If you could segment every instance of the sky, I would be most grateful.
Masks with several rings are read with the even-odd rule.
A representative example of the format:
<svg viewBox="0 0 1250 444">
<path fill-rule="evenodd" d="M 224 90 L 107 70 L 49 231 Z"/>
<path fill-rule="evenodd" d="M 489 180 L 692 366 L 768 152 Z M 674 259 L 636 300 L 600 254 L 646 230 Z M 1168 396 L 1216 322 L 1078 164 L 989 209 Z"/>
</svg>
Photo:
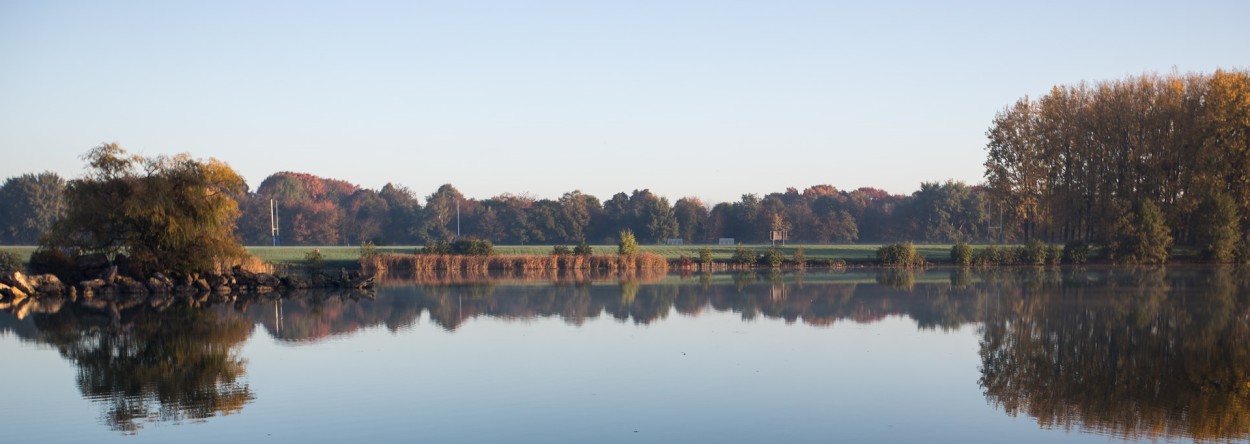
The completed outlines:
<svg viewBox="0 0 1250 444">
<path fill-rule="evenodd" d="M 628 1 L 189 2 L 0 0 L 0 178 L 50 170 L 72 179 L 84 173 L 83 153 L 102 143 L 116 142 L 132 153 L 148 156 L 181 153 L 226 161 L 254 186 L 278 171 L 304 172 L 378 189 L 388 182 L 404 185 L 421 197 L 450 182 L 469 197 L 483 199 L 507 192 L 551 199 L 576 189 L 602 198 L 646 187 L 671 200 L 692 195 L 709 204 L 825 183 L 846 190 L 869 186 L 907 195 L 927 181 L 982 182 L 986 132 L 997 112 L 1024 96 L 1039 97 L 1056 85 L 1119 79 L 1144 73 L 1199 72 L 1250 67 L 1250 2 L 1052 1 L 1046 2 Z"/>
</svg>

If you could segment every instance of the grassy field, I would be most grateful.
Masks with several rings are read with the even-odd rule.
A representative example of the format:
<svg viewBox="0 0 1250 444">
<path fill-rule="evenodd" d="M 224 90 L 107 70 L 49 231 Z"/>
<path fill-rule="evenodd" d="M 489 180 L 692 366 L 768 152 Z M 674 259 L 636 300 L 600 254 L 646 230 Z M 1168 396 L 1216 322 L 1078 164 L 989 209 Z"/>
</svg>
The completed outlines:
<svg viewBox="0 0 1250 444">
<path fill-rule="evenodd" d="M 360 248 L 352 246 L 284 246 L 280 247 L 262 246 L 246 247 L 250 253 L 267 262 L 291 265 L 304 263 L 305 255 L 315 249 L 321 253 L 325 266 L 345 266 L 358 261 Z M 838 245 L 802 245 L 809 260 L 825 260 L 840 259 L 852 264 L 861 264 L 873 262 L 880 244 L 846 244 Z M 673 260 L 683 255 L 697 259 L 701 249 L 709 247 L 715 260 L 728 261 L 737 246 L 702 245 L 670 246 L 644 245 L 640 250 L 661 255 Z M 503 245 L 494 247 L 498 255 L 549 255 L 553 246 L 539 245 L 521 246 Z M 931 263 L 948 263 L 951 244 L 925 244 L 915 247 Z M 35 246 L 0 246 L 0 252 L 6 251 L 15 253 L 24 260 L 28 259 Z M 377 248 L 380 252 L 401 253 L 415 253 L 421 246 L 386 246 Z M 593 251 L 598 254 L 614 254 L 618 248 L 614 245 L 593 245 Z M 788 245 L 780 248 L 788 258 L 792 257 L 798 245 Z M 767 252 L 769 244 L 744 246 L 760 253 Z M 976 250 L 985 246 L 973 246 Z"/>
<path fill-rule="evenodd" d="M 351 262 L 358 258 L 360 248 L 339 246 L 313 247 L 271 247 L 257 246 L 248 248 L 249 252 L 265 261 L 282 264 L 302 263 L 305 254 L 316 248 L 320 251 L 326 264 Z M 842 259 L 850 263 L 864 263 L 874 261 L 878 244 L 847 245 L 802 245 L 806 257 L 810 260 Z M 714 260 L 729 261 L 737 246 L 703 245 L 671 246 L 643 245 L 641 251 L 659 254 L 670 259 L 676 259 L 683 255 L 697 259 L 701 248 L 711 248 Z M 494 247 L 497 255 L 548 255 L 552 249 L 551 245 L 530 245 L 524 246 L 505 245 Z M 948 262 L 951 245 L 917 245 L 917 250 L 931 262 Z M 420 246 L 377 247 L 381 252 L 413 253 L 419 250 Z M 614 254 L 618 248 L 614 245 L 592 245 L 593 252 L 597 254 Z M 780 248 L 787 257 L 792 257 L 798 245 L 790 245 Z M 745 246 L 763 254 L 770 247 L 766 244 Z"/>
</svg>

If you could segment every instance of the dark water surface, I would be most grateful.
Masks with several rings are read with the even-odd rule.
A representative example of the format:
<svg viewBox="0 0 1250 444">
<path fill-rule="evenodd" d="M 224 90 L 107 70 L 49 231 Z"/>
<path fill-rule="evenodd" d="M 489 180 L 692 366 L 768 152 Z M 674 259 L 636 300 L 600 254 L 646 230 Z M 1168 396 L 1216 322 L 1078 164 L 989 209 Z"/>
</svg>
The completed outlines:
<svg viewBox="0 0 1250 444">
<path fill-rule="evenodd" d="M 18 443 L 85 442 L 755 442 L 1243 442 L 1250 439 L 1250 268 L 1193 267 L 1161 269 L 1000 269 L 781 274 L 670 275 L 650 282 L 518 280 L 452 285 L 387 284 L 374 294 L 314 293 L 228 298 L 122 301 L 91 306 L 68 301 L 8 306 L 0 317 L 0 441 Z"/>
</svg>

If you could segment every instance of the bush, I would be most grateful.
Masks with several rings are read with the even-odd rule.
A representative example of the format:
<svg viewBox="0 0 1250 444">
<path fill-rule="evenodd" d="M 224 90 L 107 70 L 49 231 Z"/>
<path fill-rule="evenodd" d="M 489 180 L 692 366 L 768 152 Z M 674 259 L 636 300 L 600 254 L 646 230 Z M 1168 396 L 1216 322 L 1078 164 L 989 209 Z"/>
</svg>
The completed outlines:
<svg viewBox="0 0 1250 444">
<path fill-rule="evenodd" d="M 1162 212 L 1153 201 L 1143 200 L 1137 203 L 1117 221 L 1116 231 L 1107 248 L 1112 260 L 1119 263 L 1136 263 L 1161 264 L 1167 261 L 1173 240 L 1167 227 Z"/>
<path fill-rule="evenodd" d="M 593 250 L 591 246 L 583 239 L 573 250 L 573 254 L 580 256 L 589 256 L 593 254 Z"/>
<path fill-rule="evenodd" d="M 1194 214 L 1195 218 L 1194 227 L 1194 234 L 1195 244 L 1199 247 L 1203 259 L 1214 262 L 1225 263 L 1234 261 L 1237 255 L 1238 246 L 1238 220 L 1235 203 L 1226 193 L 1217 191 L 1206 193 Z"/>
<path fill-rule="evenodd" d="M 490 256 L 494 254 L 493 247 L 493 243 L 488 240 L 473 238 L 465 238 L 453 242 L 451 246 L 451 253 L 456 255 L 477 256 Z"/>
<path fill-rule="evenodd" d="M 1063 260 L 1065 263 L 1081 265 L 1086 263 L 1089 261 L 1091 249 L 1089 245 L 1081 241 L 1070 241 L 1063 248 Z"/>
<path fill-rule="evenodd" d="M 757 263 L 757 253 L 753 250 L 740 245 L 738 245 L 735 249 L 734 253 L 732 257 L 732 261 L 740 265 L 747 265 Z"/>
<path fill-rule="evenodd" d="M 985 248 L 977 251 L 973 255 L 972 263 L 979 266 L 998 265 L 1012 265 L 1020 263 L 1020 257 L 1025 248 L 1004 248 L 993 246 L 989 246 Z"/>
<path fill-rule="evenodd" d="M 562 245 L 555 245 L 552 249 L 551 255 L 559 256 L 566 255 L 571 255 L 572 251 L 569 247 Z"/>
<path fill-rule="evenodd" d="M 880 247 L 877 251 L 877 257 L 879 264 L 887 266 L 899 266 L 904 267 L 923 266 L 925 262 L 924 258 L 918 253 L 914 245 L 910 242 L 901 242 Z"/>
<path fill-rule="evenodd" d="M 635 236 L 631 230 L 626 229 L 620 232 L 620 240 L 618 244 L 618 255 L 636 255 L 640 251 Z"/>
<path fill-rule="evenodd" d="M 434 241 L 426 244 L 420 252 L 420 254 L 433 255 L 449 255 L 453 252 L 450 244 L 444 241 Z"/>
<path fill-rule="evenodd" d="M 971 246 L 965 242 L 960 242 L 951 247 L 951 260 L 955 265 L 966 266 L 972 264 L 973 256 L 973 251 Z"/>
<path fill-rule="evenodd" d="M 314 250 L 307 252 L 304 257 L 305 264 L 308 268 L 313 270 L 320 269 L 324 261 L 323 255 L 318 249 L 314 249 Z"/>
<path fill-rule="evenodd" d="M 1044 265 L 1047 258 L 1047 245 L 1040 240 L 1034 239 L 1026 243 L 1020 250 L 1019 257 L 1022 264 L 1029 265 Z"/>
<path fill-rule="evenodd" d="M 363 261 L 377 256 L 379 252 L 374 242 L 370 240 L 362 242 L 360 249 L 360 259 Z"/>
<path fill-rule="evenodd" d="M 709 264 L 713 261 L 713 257 L 711 248 L 705 246 L 700 250 L 699 255 L 699 262 L 702 264 Z"/>
<path fill-rule="evenodd" d="M 793 260 L 797 266 L 801 268 L 806 266 L 806 262 L 805 251 L 803 247 L 799 245 L 796 249 L 793 255 Z"/>
<path fill-rule="evenodd" d="M 0 252 L 0 273 L 7 274 L 17 271 L 23 271 L 25 267 L 20 257 L 15 253 L 4 251 L 6 252 Z"/>
<path fill-rule="evenodd" d="M 1046 253 L 1047 257 L 1046 262 L 1051 265 L 1056 265 L 1060 263 L 1062 256 L 1060 248 L 1055 244 L 1048 244 L 1046 249 Z"/>
<path fill-rule="evenodd" d="M 785 258 L 783 253 L 778 248 L 774 247 L 764 254 L 764 259 L 767 264 L 772 268 L 779 268 L 783 263 Z"/>
<path fill-rule="evenodd" d="M 29 269 L 32 274 L 54 274 L 64 282 L 77 282 L 80 276 L 77 276 L 78 272 L 74 264 L 73 258 L 59 249 L 39 248 L 31 256 L 29 260 Z"/>
</svg>

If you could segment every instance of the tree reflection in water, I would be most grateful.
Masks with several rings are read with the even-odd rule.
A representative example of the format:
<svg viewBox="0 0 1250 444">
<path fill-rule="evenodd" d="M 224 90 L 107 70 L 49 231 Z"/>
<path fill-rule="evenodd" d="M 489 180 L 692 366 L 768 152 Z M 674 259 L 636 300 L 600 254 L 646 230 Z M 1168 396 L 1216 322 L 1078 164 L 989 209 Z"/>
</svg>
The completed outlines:
<svg viewBox="0 0 1250 444">
<path fill-rule="evenodd" d="M 1247 440 L 1250 436 L 1250 344 L 1248 283 L 1246 269 L 1220 268 L 1171 272 L 1158 269 L 1067 274 L 1048 279 L 1026 281 L 1023 285 L 1005 280 L 987 285 L 986 291 L 1003 299 L 996 312 L 985 321 L 981 343 L 982 371 L 981 385 L 988 399 L 1011 415 L 1024 413 L 1035 418 L 1042 427 L 1076 428 L 1130 439 L 1181 438 L 1202 441 Z"/>
<path fill-rule="evenodd" d="M 803 273 L 793 276 L 748 273 L 653 276 L 647 281 L 614 278 L 518 280 L 446 279 L 433 283 L 390 283 L 377 294 L 308 292 L 167 305 L 133 304 L 111 316 L 73 304 L 33 315 L 33 326 L 0 315 L 0 330 L 53 346 L 79 367 L 79 386 L 84 395 L 106 405 L 105 418 L 112 427 L 132 432 L 148 420 L 195 420 L 238 411 L 256 396 L 242 380 L 246 367 L 237 350 L 258 323 L 275 339 L 291 343 L 310 342 L 380 326 L 395 332 L 426 319 L 450 332 L 480 316 L 513 321 L 553 317 L 576 326 L 601 316 L 637 324 L 655 323 L 673 314 L 695 317 L 710 311 L 736 313 L 744 319 L 766 318 L 823 327 L 842 322 L 870 323 L 892 316 L 910 317 L 922 329 L 950 330 L 973 324 L 980 330 L 981 386 L 987 399 L 1010 415 L 1027 414 L 1042 426 L 1084 430 L 1128 438 L 1179 438 L 1199 440 L 1244 440 L 1250 437 L 1250 295 L 1250 271 L 1244 268 L 1195 267 L 1169 269 L 1073 269 L 1033 268 L 910 271 L 896 270 L 862 273 Z"/>
<path fill-rule="evenodd" d="M 144 305 L 120 311 L 117 318 L 73 309 L 63 310 L 55 314 L 35 317 L 34 322 L 39 331 L 36 340 L 53 346 L 78 367 L 77 384 L 84 396 L 104 406 L 103 419 L 112 429 L 134 433 L 147 421 L 200 420 L 220 414 L 236 413 L 255 397 L 250 388 L 239 380 L 245 374 L 245 361 L 238 356 L 239 345 L 250 336 L 252 323 L 236 313 L 176 303 L 161 312 Z"/>
</svg>

